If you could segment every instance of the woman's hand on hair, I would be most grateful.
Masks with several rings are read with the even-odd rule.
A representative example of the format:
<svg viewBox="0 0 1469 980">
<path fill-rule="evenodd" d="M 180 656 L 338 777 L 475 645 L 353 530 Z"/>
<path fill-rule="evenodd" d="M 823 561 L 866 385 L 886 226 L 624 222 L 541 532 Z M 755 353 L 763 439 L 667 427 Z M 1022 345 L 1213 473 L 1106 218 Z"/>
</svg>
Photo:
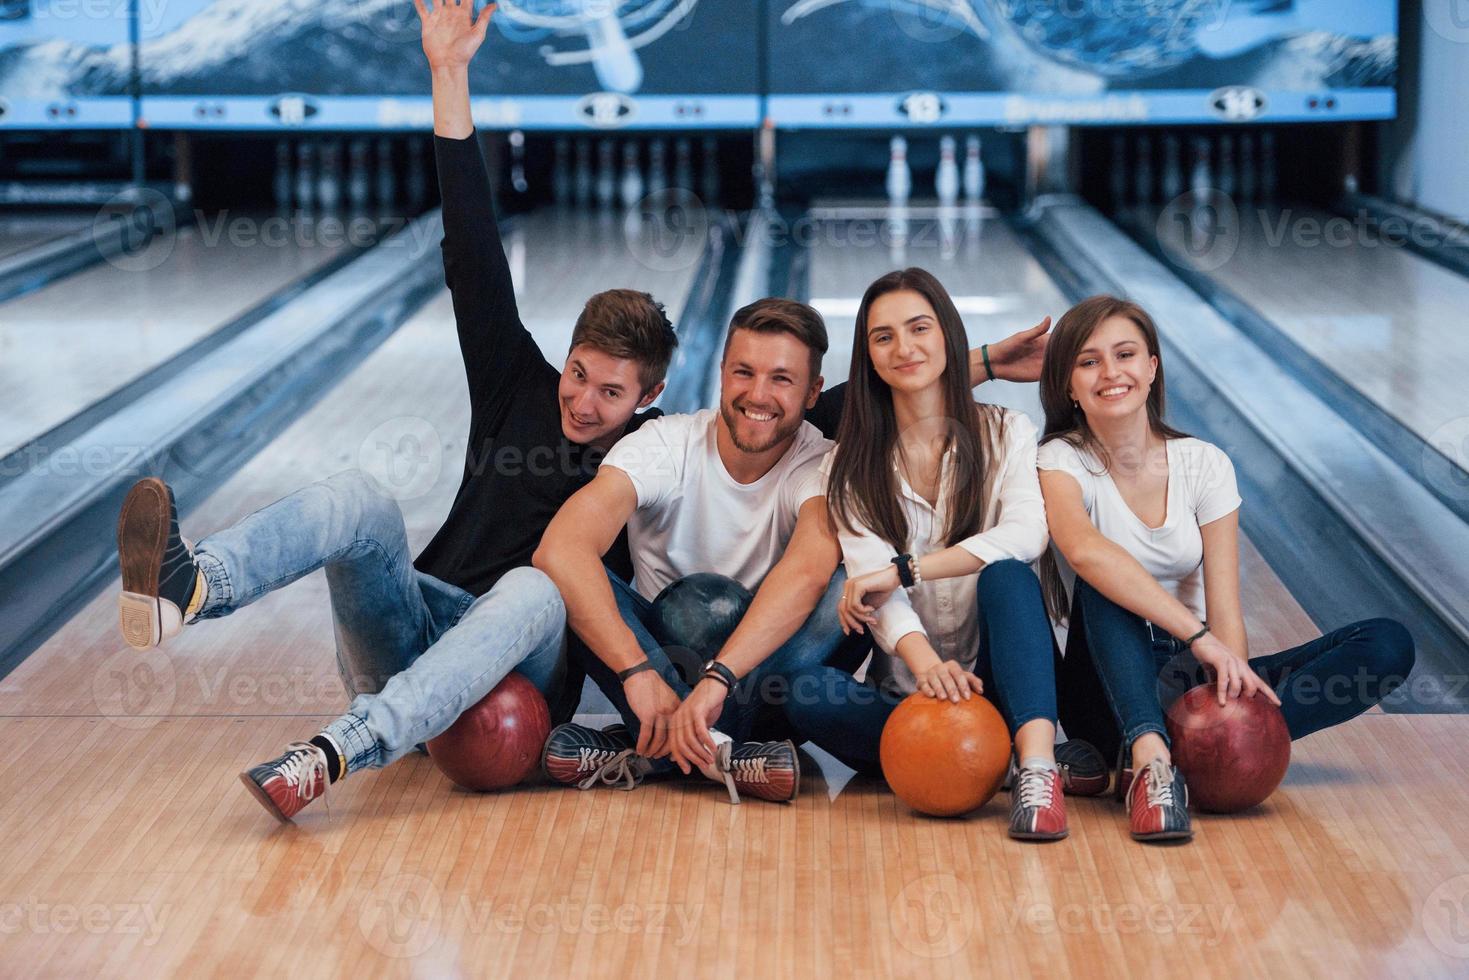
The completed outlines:
<svg viewBox="0 0 1469 980">
<path fill-rule="evenodd" d="M 1046 348 L 1050 338 L 1051 319 L 1048 315 L 1038 324 L 989 345 L 990 364 L 997 379 L 1016 382 L 1033 383 L 1039 380 Z M 979 372 L 972 372 L 972 377 L 977 380 L 984 380 L 985 376 L 981 359 Z"/>
<path fill-rule="evenodd" d="M 1195 659 L 1213 672 L 1219 705 L 1223 705 L 1231 698 L 1261 694 L 1278 707 L 1281 703 L 1277 694 L 1249 665 L 1247 661 L 1234 653 L 1220 639 L 1207 633 L 1194 641 L 1191 651 Z"/>
<path fill-rule="evenodd" d="M 864 626 L 870 626 L 876 623 L 876 611 L 901 584 L 896 567 L 889 564 L 882 569 L 848 580 L 838 604 L 837 613 L 845 635 L 854 631 L 860 634 L 865 632 Z"/>
<path fill-rule="evenodd" d="M 955 703 L 983 693 L 983 685 L 979 677 L 962 667 L 957 661 L 940 661 L 916 676 L 918 692 L 939 699 L 947 699 Z"/>
</svg>

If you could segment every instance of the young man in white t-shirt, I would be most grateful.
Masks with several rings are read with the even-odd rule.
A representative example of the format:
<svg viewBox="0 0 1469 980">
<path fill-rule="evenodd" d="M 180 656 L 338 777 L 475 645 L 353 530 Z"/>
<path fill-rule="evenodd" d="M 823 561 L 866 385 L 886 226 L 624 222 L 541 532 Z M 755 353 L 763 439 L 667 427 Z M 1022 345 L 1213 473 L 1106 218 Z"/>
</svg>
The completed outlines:
<svg viewBox="0 0 1469 980">
<path fill-rule="evenodd" d="M 736 743 L 729 736 L 746 737 L 764 680 L 831 659 L 844 639 L 834 609 L 841 590 L 840 549 L 828 526 L 818 464 L 832 445 L 805 416 L 821 395 L 820 363 L 827 346 L 824 323 L 813 308 L 790 300 L 765 298 L 738 311 L 732 322 L 722 361 L 720 408 L 660 419 L 613 447 L 592 483 L 569 500 L 547 530 L 532 561 L 556 583 L 567 605 L 570 623 L 596 657 L 587 669 L 627 722 L 600 733 L 575 724 L 554 731 L 546 750 L 546 770 L 554 779 L 587 787 L 602 781 L 635 783 L 666 755 L 686 773 L 695 767 L 739 793 L 780 801 L 793 799 L 800 783 L 795 748 L 789 741 Z M 693 573 L 723 574 L 755 595 L 748 611 L 691 692 L 670 659 L 652 601 L 669 584 Z M 637 589 L 605 570 L 600 557 L 627 526 Z"/>
</svg>

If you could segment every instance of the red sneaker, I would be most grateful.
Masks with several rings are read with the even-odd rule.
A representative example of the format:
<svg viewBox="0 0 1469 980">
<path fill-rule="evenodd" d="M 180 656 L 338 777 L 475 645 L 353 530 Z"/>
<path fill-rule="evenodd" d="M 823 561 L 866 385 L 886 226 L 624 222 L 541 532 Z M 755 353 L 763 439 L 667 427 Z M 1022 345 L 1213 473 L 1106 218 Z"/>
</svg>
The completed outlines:
<svg viewBox="0 0 1469 980">
<path fill-rule="evenodd" d="M 253 795 L 270 813 L 283 822 L 288 821 L 311 801 L 324 795 L 329 783 L 327 758 L 325 752 L 315 744 L 298 742 L 289 745 L 285 754 L 278 758 L 256 766 L 240 774 L 240 779 Z"/>
<path fill-rule="evenodd" d="M 1135 840 L 1149 842 L 1191 839 L 1192 834 L 1190 817 L 1187 807 L 1187 788 L 1182 774 L 1160 758 L 1155 758 L 1133 778 L 1128 791 L 1131 835 Z"/>
<path fill-rule="evenodd" d="M 1012 796 L 1009 836 L 1022 840 L 1057 840 L 1065 838 L 1069 832 L 1064 802 L 1061 773 L 1054 769 L 1028 767 L 1017 770 Z"/>
</svg>

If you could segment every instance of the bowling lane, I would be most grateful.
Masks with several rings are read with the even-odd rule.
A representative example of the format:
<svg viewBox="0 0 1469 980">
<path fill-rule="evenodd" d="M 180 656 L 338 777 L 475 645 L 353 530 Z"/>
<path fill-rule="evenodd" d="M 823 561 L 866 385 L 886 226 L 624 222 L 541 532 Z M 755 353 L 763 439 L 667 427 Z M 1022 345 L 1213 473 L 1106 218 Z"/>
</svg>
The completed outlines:
<svg viewBox="0 0 1469 980">
<path fill-rule="evenodd" d="M 315 720 L 341 712 L 348 702 L 338 679 L 324 575 L 315 574 L 225 619 L 193 626 L 163 648 L 141 655 L 125 646 L 118 632 L 115 581 L 0 683 L 0 715 L 67 715 L 92 718 L 132 730 L 158 725 L 178 716 L 301 716 L 300 733 L 308 735 Z M 358 466 L 386 476 L 399 491 L 412 550 L 423 548 L 446 514 L 458 485 L 469 426 L 468 398 L 448 294 L 443 290 L 319 402 L 182 521 L 183 533 L 196 541 L 312 481 Z M 507 239 L 522 315 L 551 360 L 561 363 L 575 318 L 589 294 L 618 285 L 650 291 L 678 312 L 691 285 L 696 266 L 659 270 L 643 265 L 615 228 L 575 215 L 536 214 L 520 221 Z M 133 696 L 120 693 L 117 678 L 137 680 Z M 254 745 L 254 755 L 279 746 Z M 404 446 L 416 447 L 413 455 L 397 453 Z"/>
<path fill-rule="evenodd" d="M 0 261 L 66 234 L 89 227 L 95 216 L 95 211 L 80 212 L 70 211 L 50 211 L 11 215 L 0 219 Z"/>
<path fill-rule="evenodd" d="M 1050 315 L 1057 319 L 1068 305 L 1061 291 L 993 210 L 913 208 L 905 232 L 900 213 L 883 208 L 854 209 L 817 207 L 811 211 L 810 302 L 821 311 L 828 325 L 831 346 L 822 367 L 828 385 L 846 379 L 849 368 L 857 308 L 863 293 L 873 280 L 894 269 L 919 265 L 934 274 L 947 287 L 963 317 L 971 346 L 999 340 Z M 1025 411 L 1040 425 L 1042 415 L 1034 385 L 988 382 L 979 389 L 979 399 Z"/>
<path fill-rule="evenodd" d="M 1207 253 L 1207 275 L 1256 310 L 1346 382 L 1416 434 L 1436 445 L 1458 442 L 1445 434 L 1464 419 L 1463 379 L 1469 375 L 1469 353 L 1462 341 L 1464 311 L 1469 308 L 1469 280 L 1421 257 L 1340 216 L 1303 207 L 1241 207 L 1238 247 Z M 1183 249 L 1184 223 L 1157 221 L 1157 211 L 1136 212 L 1144 227 L 1164 236 L 1159 242 L 1169 249 Z"/>
<path fill-rule="evenodd" d="M 0 306 L 0 388 L 7 392 L 7 410 L 0 418 L 0 456 L 11 451 L 171 357 L 277 291 L 333 259 L 346 247 L 345 238 L 281 219 L 242 215 L 210 218 L 158 238 L 136 254 L 116 256 Z"/>
</svg>

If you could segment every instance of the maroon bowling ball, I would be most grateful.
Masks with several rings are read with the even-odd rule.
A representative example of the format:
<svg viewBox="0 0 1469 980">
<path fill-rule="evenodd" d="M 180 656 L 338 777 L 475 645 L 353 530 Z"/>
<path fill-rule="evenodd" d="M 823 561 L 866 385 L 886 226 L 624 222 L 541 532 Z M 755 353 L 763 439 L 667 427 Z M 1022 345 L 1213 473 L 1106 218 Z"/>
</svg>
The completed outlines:
<svg viewBox="0 0 1469 980">
<path fill-rule="evenodd" d="M 1208 812 L 1233 813 L 1263 802 L 1281 783 L 1289 766 L 1291 738 L 1281 710 L 1262 695 L 1232 698 L 1219 706 L 1216 686 L 1207 683 L 1190 689 L 1167 710 L 1166 726 L 1172 743 L 1172 759 L 1185 776 L 1190 804 Z"/>
<path fill-rule="evenodd" d="M 521 674 L 512 672 L 478 703 L 463 712 L 449 729 L 427 742 L 428 753 L 441 772 L 459 787 L 476 791 L 497 790 L 518 784 L 536 768 L 550 732 L 550 716 L 547 703 L 537 688 Z"/>
</svg>

